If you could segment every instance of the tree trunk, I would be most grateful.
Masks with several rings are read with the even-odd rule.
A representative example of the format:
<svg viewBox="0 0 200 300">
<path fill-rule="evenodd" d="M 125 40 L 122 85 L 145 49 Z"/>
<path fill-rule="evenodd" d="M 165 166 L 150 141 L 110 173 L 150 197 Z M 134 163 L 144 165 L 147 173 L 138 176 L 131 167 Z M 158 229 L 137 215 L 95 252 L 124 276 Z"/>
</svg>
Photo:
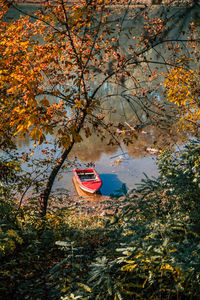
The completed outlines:
<svg viewBox="0 0 200 300">
<path fill-rule="evenodd" d="M 39 202 L 39 212 L 41 217 L 43 217 L 46 215 L 48 202 L 49 196 L 51 192 L 53 184 L 58 173 L 66 159 L 71 150 L 72 149 L 75 142 L 74 138 L 72 136 L 72 140 L 70 145 L 63 153 L 53 169 L 49 177 L 45 188 L 44 191 L 41 192 Z M 86 101 L 85 107 L 83 109 L 79 117 L 80 117 L 78 121 L 77 119 L 76 125 L 76 129 L 77 127 L 76 133 L 79 134 L 81 129 L 82 129 L 85 119 L 87 115 L 87 109 L 89 105 L 90 101 Z"/>
<path fill-rule="evenodd" d="M 74 141 L 73 141 L 68 149 L 65 150 L 60 158 L 51 172 L 50 176 L 49 177 L 45 188 L 44 191 L 41 192 L 39 202 L 39 212 L 42 218 L 43 217 L 46 215 L 47 207 L 49 196 L 51 192 L 53 184 L 58 173 L 66 159 L 72 148 L 74 144 Z"/>
</svg>

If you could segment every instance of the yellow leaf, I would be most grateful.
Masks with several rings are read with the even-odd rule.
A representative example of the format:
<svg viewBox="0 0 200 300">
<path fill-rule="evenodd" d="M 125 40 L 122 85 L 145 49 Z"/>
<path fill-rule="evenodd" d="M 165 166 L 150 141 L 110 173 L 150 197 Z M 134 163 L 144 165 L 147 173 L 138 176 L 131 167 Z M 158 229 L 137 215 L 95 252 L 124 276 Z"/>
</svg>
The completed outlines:
<svg viewBox="0 0 200 300">
<path fill-rule="evenodd" d="M 14 137 L 15 136 L 19 133 L 25 129 L 24 125 L 19 125 L 17 128 L 17 132 L 14 133 Z"/>
<path fill-rule="evenodd" d="M 91 293 L 92 291 L 90 287 L 82 283 L 77 283 L 77 285 L 83 288 L 87 291 Z"/>
<path fill-rule="evenodd" d="M 34 153 L 34 152 L 33 150 L 30 154 L 31 157 Z"/>
</svg>

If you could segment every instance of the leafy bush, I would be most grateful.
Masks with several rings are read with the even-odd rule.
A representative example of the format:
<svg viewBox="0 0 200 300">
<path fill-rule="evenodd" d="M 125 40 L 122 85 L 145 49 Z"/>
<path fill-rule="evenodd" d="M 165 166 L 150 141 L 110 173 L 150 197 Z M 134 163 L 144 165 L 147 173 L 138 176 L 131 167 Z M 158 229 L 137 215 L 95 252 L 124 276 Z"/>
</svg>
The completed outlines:
<svg viewBox="0 0 200 300">
<path fill-rule="evenodd" d="M 7 299 L 60 299 L 64 300 L 73 299 L 106 299 L 110 300 L 133 299 L 198 299 L 200 295 L 200 269 L 199 206 L 198 202 L 200 198 L 199 171 L 200 146 L 199 141 L 191 141 L 183 150 L 176 153 L 165 152 L 161 154 L 158 163 L 161 175 L 156 179 L 145 178 L 138 188 L 128 193 L 118 200 L 118 212 L 111 216 L 94 216 L 78 214 L 74 211 L 64 208 L 50 211 L 46 218 L 39 218 L 33 207 L 18 210 L 12 201 L 0 201 L 0 219 L 1 225 L 0 244 L 5 249 L 1 252 L 0 277 L 1 282 L 0 295 Z"/>
<path fill-rule="evenodd" d="M 192 141 L 181 151 L 175 153 L 165 152 L 160 155 L 159 161 L 160 177 L 155 180 L 146 178 L 138 188 L 127 195 L 123 207 L 116 218 L 119 222 L 108 223 L 110 240 L 106 248 L 96 254 L 96 261 L 90 264 L 87 280 L 83 282 L 85 286 L 67 294 L 63 299 L 188 299 L 197 299 L 200 295 L 200 282 L 199 211 L 200 188 L 199 181 L 200 170 L 199 166 L 200 152 L 199 141 Z"/>
</svg>

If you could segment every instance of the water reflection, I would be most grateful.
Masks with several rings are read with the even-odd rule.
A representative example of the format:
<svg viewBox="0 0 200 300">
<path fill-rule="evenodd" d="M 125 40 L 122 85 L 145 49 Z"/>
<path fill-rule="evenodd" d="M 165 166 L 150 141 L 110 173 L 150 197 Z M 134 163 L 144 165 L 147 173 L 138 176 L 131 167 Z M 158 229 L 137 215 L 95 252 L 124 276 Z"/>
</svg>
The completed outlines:
<svg viewBox="0 0 200 300">
<path fill-rule="evenodd" d="M 121 153 L 123 153 L 122 148 L 125 150 L 123 151 L 129 155 L 127 156 L 135 159 L 144 157 L 148 155 L 147 148 L 154 148 L 159 150 L 163 150 L 176 144 L 176 143 L 181 144 L 185 141 L 185 133 L 177 133 L 174 131 L 169 129 L 164 129 L 157 127 L 150 126 L 146 128 L 146 131 L 138 132 L 127 132 L 129 133 L 118 137 L 118 141 L 122 144 Z M 81 162 L 95 162 L 100 160 L 103 153 L 110 157 L 114 156 L 120 148 L 117 144 L 109 145 L 110 135 L 105 133 L 105 139 L 102 141 L 99 137 L 94 134 L 80 143 L 76 144 L 70 154 L 69 158 L 73 160 L 76 156 Z M 123 139 L 127 140 L 127 144 L 123 143 Z"/>
<path fill-rule="evenodd" d="M 160 128 L 149 126 L 144 133 L 135 133 L 134 136 L 129 136 L 131 143 L 128 145 L 121 144 L 121 148 L 117 145 L 108 145 L 109 139 L 109 134 L 105 135 L 105 140 L 103 141 L 96 135 L 94 134 L 88 138 L 85 138 L 82 142 L 75 145 L 73 151 L 70 153 L 69 160 L 75 160 L 79 168 L 87 168 L 91 162 L 95 167 L 102 180 L 103 184 L 101 190 L 103 196 L 107 196 L 114 193 L 122 187 L 124 183 L 129 190 L 137 186 L 144 177 L 144 173 L 150 177 L 159 175 L 156 163 L 157 156 L 147 152 L 147 148 L 165 149 L 166 147 L 175 145 L 177 141 L 181 144 L 184 140 L 184 135 L 179 134 L 179 135 Z M 67 166 L 67 168 L 62 171 L 56 179 L 53 189 L 56 190 L 64 190 L 69 191 L 70 196 L 74 197 L 77 196 L 77 192 L 72 182 L 73 175 L 72 166 Z M 27 136 L 26 139 L 17 139 L 18 146 L 22 152 L 26 152 L 33 147 L 32 143 Z M 33 160 L 43 157 L 44 158 L 42 151 L 48 145 L 42 144 L 37 149 L 32 157 Z"/>
<path fill-rule="evenodd" d="M 109 196 L 111 194 L 115 194 L 117 190 L 118 190 L 123 186 L 121 185 L 125 182 L 120 181 L 117 174 L 109 174 L 102 173 L 104 174 L 100 174 L 100 178 L 101 178 L 103 184 L 101 188 L 101 191 L 102 195 Z"/>
<path fill-rule="evenodd" d="M 158 174 L 156 163 L 156 156 L 152 155 L 146 154 L 146 156 L 141 156 L 136 158 L 130 157 L 126 150 L 125 146 L 124 148 L 113 151 L 113 155 L 109 155 L 102 152 L 100 158 L 94 162 L 95 168 L 102 180 L 103 184 L 101 190 L 102 195 L 106 195 L 115 194 L 122 186 L 122 184 L 125 184 L 128 190 L 132 189 L 138 185 L 144 177 L 144 173 L 150 177 L 154 176 L 155 178 Z M 72 197 L 77 195 L 77 193 L 72 182 L 73 175 L 72 168 L 62 172 L 62 178 L 57 178 L 54 186 L 54 190 L 63 188 L 67 189 Z M 81 168 L 87 167 L 85 162 L 80 162 Z M 119 159 L 120 163 L 116 163 Z"/>
<path fill-rule="evenodd" d="M 119 146 L 117 145 L 108 145 L 109 140 L 109 136 L 108 136 L 102 141 L 99 137 L 94 134 L 92 136 L 86 139 L 86 138 L 80 143 L 76 144 L 71 152 L 69 156 L 70 159 L 74 159 L 76 156 L 80 161 L 85 162 L 94 162 L 99 161 L 102 155 L 102 153 L 104 153 L 109 156 L 113 154 L 118 150 Z"/>
</svg>

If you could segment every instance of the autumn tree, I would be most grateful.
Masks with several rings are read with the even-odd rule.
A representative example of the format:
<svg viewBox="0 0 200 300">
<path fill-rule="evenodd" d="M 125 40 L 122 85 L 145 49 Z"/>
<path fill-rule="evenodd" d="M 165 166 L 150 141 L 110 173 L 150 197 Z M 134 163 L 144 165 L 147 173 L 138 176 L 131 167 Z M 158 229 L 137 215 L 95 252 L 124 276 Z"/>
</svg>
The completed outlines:
<svg viewBox="0 0 200 300">
<path fill-rule="evenodd" d="M 116 97 L 116 105 L 126 105 L 135 115 L 141 128 L 148 124 L 149 117 L 154 125 L 159 126 L 158 116 L 166 120 L 166 112 L 168 117 L 173 118 L 174 114 L 159 100 L 160 88 L 160 78 L 168 72 L 169 68 L 175 65 L 183 43 L 190 41 L 194 37 L 185 38 L 179 34 L 172 38 L 173 24 L 171 20 L 183 19 L 188 14 L 187 9 L 173 12 L 171 18 L 166 17 L 167 8 L 163 7 L 155 10 L 148 6 L 132 9 L 132 1 L 120 1 L 122 9 L 112 5 L 119 3 L 107 0 L 81 1 L 74 4 L 63 0 L 51 1 L 43 1 L 41 6 L 34 15 L 29 16 L 16 1 L 1 0 L 2 16 L 6 17 L 6 10 L 10 6 L 23 15 L 19 20 L 7 21 L 1 18 L 0 29 L 1 38 L 0 47 L 1 57 L 0 90 L 2 103 L 0 112 L 2 120 L 0 127 L 2 134 L 9 129 L 13 135 L 21 135 L 28 134 L 37 143 L 42 144 L 48 135 L 56 135 L 62 154 L 52 169 L 45 187 L 40 196 L 40 212 L 43 217 L 46 213 L 48 199 L 55 179 L 74 145 L 82 140 L 83 134 L 87 137 L 91 135 L 92 131 L 101 132 L 100 126 L 109 131 L 114 138 L 112 123 L 104 118 L 103 109 L 104 102 L 112 97 Z M 103 95 L 102 91 L 108 84 L 118 88 L 111 93 L 107 92 Z M 134 26 L 140 24 L 140 32 L 134 34 Z M 166 44 L 169 51 L 166 59 L 162 52 L 166 50 Z M 139 105 L 141 113 L 136 110 Z M 184 26 L 180 23 L 180 27 L 184 30 Z M 128 42 L 124 43 L 125 36 Z"/>
<path fill-rule="evenodd" d="M 177 115 L 179 119 L 178 126 L 178 130 L 185 130 L 191 133 L 199 135 L 200 121 L 200 76 L 199 53 L 196 53 L 193 59 L 192 58 L 184 57 L 177 62 L 177 66 L 173 69 L 167 77 L 165 84 L 166 85 L 167 99 L 176 105 L 177 109 Z"/>
<path fill-rule="evenodd" d="M 177 113 L 178 121 L 178 131 L 182 131 L 184 130 L 192 134 L 199 135 L 200 119 L 200 102 L 199 95 L 200 97 L 199 86 L 200 83 L 199 78 L 199 72 L 200 68 L 199 61 L 199 16 L 196 11 L 193 21 L 190 25 L 191 36 L 195 36 L 195 40 L 191 39 L 191 40 L 188 44 L 187 53 L 177 59 L 175 66 L 171 68 L 166 78 L 165 85 L 167 100 L 175 104 Z M 193 4 L 193 6 L 199 7 L 199 1 L 188 1 Z"/>
</svg>

